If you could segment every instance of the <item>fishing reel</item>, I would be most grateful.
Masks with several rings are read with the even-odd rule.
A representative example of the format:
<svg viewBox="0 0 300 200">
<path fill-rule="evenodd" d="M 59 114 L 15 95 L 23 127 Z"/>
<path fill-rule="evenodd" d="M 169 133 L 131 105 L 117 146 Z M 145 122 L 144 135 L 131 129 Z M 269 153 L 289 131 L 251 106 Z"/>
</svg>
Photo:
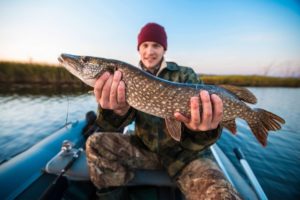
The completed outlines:
<svg viewBox="0 0 300 200">
<path fill-rule="evenodd" d="M 64 152 L 69 152 L 73 149 L 74 145 L 71 141 L 67 140 L 64 140 L 62 144 L 61 151 Z"/>
</svg>

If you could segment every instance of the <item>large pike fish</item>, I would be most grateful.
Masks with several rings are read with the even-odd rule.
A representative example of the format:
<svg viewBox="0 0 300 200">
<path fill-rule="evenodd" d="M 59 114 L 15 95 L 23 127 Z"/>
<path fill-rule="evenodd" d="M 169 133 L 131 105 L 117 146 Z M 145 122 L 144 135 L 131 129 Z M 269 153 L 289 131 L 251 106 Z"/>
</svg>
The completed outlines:
<svg viewBox="0 0 300 200">
<path fill-rule="evenodd" d="M 244 103 L 256 103 L 256 97 L 247 89 L 234 86 L 223 85 L 219 86 L 211 85 L 176 83 L 161 79 L 127 63 L 121 61 L 95 57 L 70 55 L 68 54 L 62 54 L 58 59 L 63 66 L 74 75 L 80 79 L 89 86 L 93 87 L 97 78 L 101 76 L 106 71 L 113 73 L 117 70 L 122 71 L 122 79 L 126 86 L 126 100 L 130 106 L 143 112 L 165 119 L 167 129 L 171 137 L 179 142 L 181 138 L 181 122 L 174 119 L 174 114 L 177 111 L 190 118 L 190 98 L 199 95 L 200 90 L 206 90 L 211 94 L 216 94 L 223 100 L 223 118 L 221 124 L 235 134 L 236 128 L 235 118 L 243 118 L 248 124 L 253 133 L 259 142 L 266 147 L 267 141 L 268 131 L 275 131 L 280 129 L 285 120 L 278 116 L 270 112 L 260 108 L 252 109 Z"/>
</svg>

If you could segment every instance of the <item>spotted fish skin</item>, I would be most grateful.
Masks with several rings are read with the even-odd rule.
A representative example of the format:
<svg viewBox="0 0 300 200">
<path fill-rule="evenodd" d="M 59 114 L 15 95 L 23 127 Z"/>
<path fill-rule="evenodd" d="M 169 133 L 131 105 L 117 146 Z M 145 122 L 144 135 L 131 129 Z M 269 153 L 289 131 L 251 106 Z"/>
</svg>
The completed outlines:
<svg viewBox="0 0 300 200">
<path fill-rule="evenodd" d="M 122 71 L 122 79 L 126 86 L 126 100 L 130 106 L 143 112 L 166 119 L 166 125 L 170 134 L 175 140 L 180 141 L 181 133 L 181 123 L 175 120 L 174 113 L 179 112 L 190 118 L 190 98 L 194 96 L 199 96 L 200 90 L 205 90 L 212 94 L 216 94 L 222 99 L 223 105 L 223 118 L 221 124 L 233 133 L 236 132 L 235 118 L 242 118 L 247 122 L 258 141 L 265 147 L 267 141 L 268 131 L 275 131 L 281 129 L 281 124 L 285 123 L 284 119 L 274 114 L 263 109 L 252 109 L 244 102 L 251 103 L 256 103 L 256 97 L 247 89 L 234 86 L 223 85 L 219 86 L 211 85 L 176 83 L 168 81 L 152 75 L 136 67 L 121 61 L 110 59 L 87 56 L 79 56 L 67 54 L 62 54 L 58 59 L 65 68 L 88 85 L 94 87 L 95 81 L 106 71 L 113 73 L 117 70 Z M 202 112 L 200 105 L 200 112 Z M 201 101 L 198 102 L 201 105 Z"/>
</svg>

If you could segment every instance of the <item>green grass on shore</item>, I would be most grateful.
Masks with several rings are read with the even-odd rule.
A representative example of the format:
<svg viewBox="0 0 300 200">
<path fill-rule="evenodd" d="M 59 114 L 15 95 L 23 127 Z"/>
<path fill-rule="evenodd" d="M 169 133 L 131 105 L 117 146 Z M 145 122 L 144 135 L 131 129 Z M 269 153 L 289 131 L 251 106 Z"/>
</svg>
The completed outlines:
<svg viewBox="0 0 300 200">
<path fill-rule="evenodd" d="M 251 75 L 202 75 L 201 78 L 206 84 L 214 84 L 218 85 L 223 84 L 227 84 L 239 86 L 261 87 L 300 87 L 300 78 L 282 77 L 271 77 L 267 76 Z"/>
<path fill-rule="evenodd" d="M 63 67 L 51 65 L 28 63 L 8 62 L 0 61 L 0 82 L 1 84 L 5 83 L 5 85 L 11 84 L 26 85 L 46 85 L 50 86 L 52 85 L 55 87 L 64 85 L 68 86 L 77 87 L 87 87 L 80 80 L 71 74 L 65 69 Z M 252 86 L 256 87 L 260 86 L 267 87 L 300 87 L 300 78 L 287 78 L 271 77 L 263 76 L 231 75 L 201 75 L 202 80 L 207 84 L 228 84 L 240 86 Z"/>
<path fill-rule="evenodd" d="M 72 83 L 77 84 L 82 82 L 68 72 L 68 71 L 61 67 L 52 65 L 46 65 L 30 63 L 5 62 L 0 62 L 0 82 L 11 83 L 20 83 L 43 84 L 57 84 Z"/>
</svg>

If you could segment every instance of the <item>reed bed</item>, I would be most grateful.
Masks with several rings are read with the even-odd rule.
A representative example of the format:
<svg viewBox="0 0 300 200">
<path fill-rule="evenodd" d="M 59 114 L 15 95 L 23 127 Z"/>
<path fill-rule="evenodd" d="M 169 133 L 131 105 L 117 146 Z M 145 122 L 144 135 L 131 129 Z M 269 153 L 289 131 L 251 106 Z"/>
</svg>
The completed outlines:
<svg viewBox="0 0 300 200">
<path fill-rule="evenodd" d="M 214 84 L 218 85 L 223 84 L 227 84 L 239 86 L 256 87 L 300 87 L 300 78 L 286 77 L 271 77 L 267 76 L 251 75 L 200 75 L 201 79 L 207 84 Z"/>
<path fill-rule="evenodd" d="M 88 88 L 85 84 L 62 67 L 57 65 L 53 65 L 30 63 L 10 62 L 6 62 L 0 61 L 0 82 L 2 86 L 10 84 L 25 85 L 34 85 L 40 87 L 52 87 L 62 87 L 64 86 L 78 88 Z M 300 87 L 300 78 L 291 78 L 275 77 L 252 75 L 200 75 L 201 79 L 207 84 L 229 84 L 238 86 L 259 87 Z"/>
</svg>

